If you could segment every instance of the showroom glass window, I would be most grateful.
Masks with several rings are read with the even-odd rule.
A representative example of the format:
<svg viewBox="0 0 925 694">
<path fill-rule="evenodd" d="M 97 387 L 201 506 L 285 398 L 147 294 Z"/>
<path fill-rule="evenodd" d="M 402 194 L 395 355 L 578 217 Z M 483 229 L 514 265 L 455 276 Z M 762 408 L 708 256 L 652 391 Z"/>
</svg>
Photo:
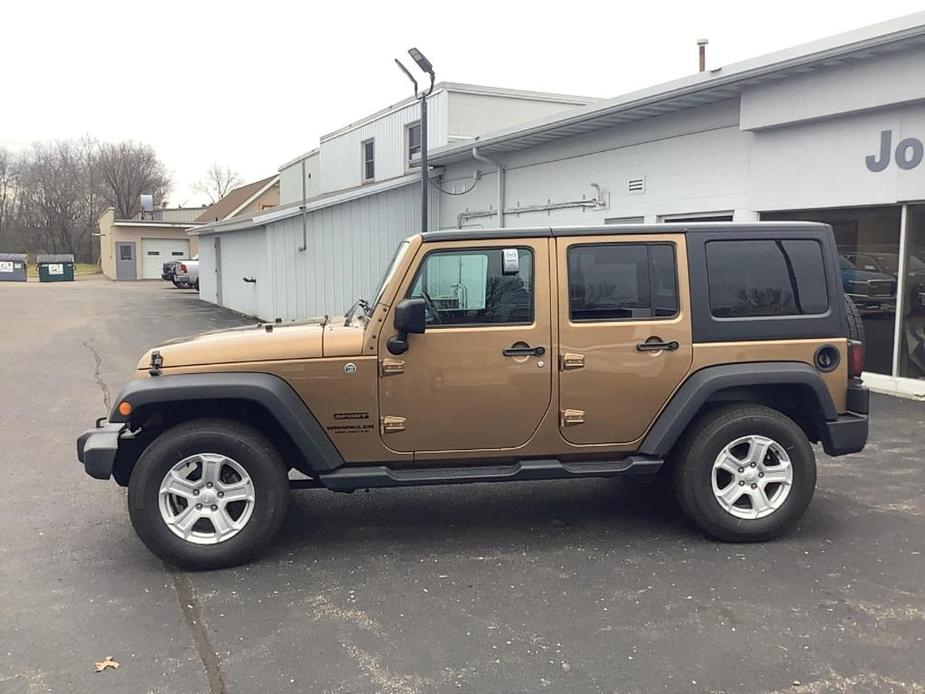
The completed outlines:
<svg viewBox="0 0 925 694">
<path fill-rule="evenodd" d="M 532 250 L 524 248 L 511 249 L 487 248 L 483 249 L 464 249 L 433 252 L 427 256 L 414 281 L 408 297 L 425 299 L 427 325 L 431 327 L 473 325 L 510 324 L 532 324 L 534 301 L 533 259 Z"/>
<path fill-rule="evenodd" d="M 832 226 L 839 254 L 840 276 L 844 292 L 850 296 L 860 311 L 865 330 L 865 358 L 867 371 L 891 375 L 893 367 L 897 285 L 897 275 L 901 221 L 901 206 L 893 206 L 794 211 L 762 213 L 761 220 L 782 220 L 823 222 Z"/>
<path fill-rule="evenodd" d="M 818 270 L 824 266 L 822 249 L 818 241 L 806 239 L 787 239 L 783 240 L 744 240 L 712 241 L 706 244 L 706 254 L 709 273 L 709 296 L 711 313 L 718 318 L 818 315 L 827 312 L 829 304 L 824 274 Z"/>
<path fill-rule="evenodd" d="M 907 209 L 905 275 L 901 326 L 898 376 L 919 379 L 925 378 L 925 205 L 909 205 Z"/>
</svg>

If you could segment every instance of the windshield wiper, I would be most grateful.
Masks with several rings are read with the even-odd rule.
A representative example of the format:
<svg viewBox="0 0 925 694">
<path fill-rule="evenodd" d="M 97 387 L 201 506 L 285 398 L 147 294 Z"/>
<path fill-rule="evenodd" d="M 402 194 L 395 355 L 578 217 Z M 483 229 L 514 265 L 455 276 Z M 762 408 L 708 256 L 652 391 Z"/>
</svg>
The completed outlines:
<svg viewBox="0 0 925 694">
<path fill-rule="evenodd" d="M 349 327 L 357 308 L 362 307 L 365 315 L 368 317 L 372 315 L 372 308 L 367 300 L 361 298 L 357 300 L 345 314 L 345 321 L 344 326 Z"/>
</svg>

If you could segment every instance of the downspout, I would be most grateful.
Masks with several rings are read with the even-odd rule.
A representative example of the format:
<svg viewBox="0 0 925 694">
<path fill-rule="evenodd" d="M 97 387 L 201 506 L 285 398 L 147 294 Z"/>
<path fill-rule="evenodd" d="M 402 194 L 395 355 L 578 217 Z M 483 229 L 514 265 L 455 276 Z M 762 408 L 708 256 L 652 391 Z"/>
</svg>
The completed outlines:
<svg viewBox="0 0 925 694">
<path fill-rule="evenodd" d="M 472 157 L 477 160 L 496 167 L 497 177 L 497 205 L 498 227 L 505 227 L 504 218 L 505 190 L 505 171 L 501 162 L 496 160 L 491 159 L 480 154 L 476 145 L 472 149 Z"/>
<path fill-rule="evenodd" d="M 301 212 L 302 232 L 302 243 L 298 250 L 298 251 L 303 252 L 307 249 L 307 197 L 306 174 L 306 161 L 304 158 L 301 163 L 302 185 L 302 203 L 300 208 Z"/>
</svg>

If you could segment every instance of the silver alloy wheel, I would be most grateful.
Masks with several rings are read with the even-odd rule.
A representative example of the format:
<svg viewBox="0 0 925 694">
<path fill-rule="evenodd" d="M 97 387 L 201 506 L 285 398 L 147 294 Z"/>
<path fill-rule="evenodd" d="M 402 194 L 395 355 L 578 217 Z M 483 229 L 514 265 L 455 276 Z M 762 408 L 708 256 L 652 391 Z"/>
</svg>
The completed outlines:
<svg viewBox="0 0 925 694">
<path fill-rule="evenodd" d="M 252 515 L 255 502 L 255 489 L 250 476 L 237 462 L 221 454 L 203 453 L 186 457 L 171 468 L 162 481 L 159 491 L 159 508 L 162 519 L 170 530 L 183 540 L 199 545 L 212 545 L 229 540 L 242 530 Z"/>
<path fill-rule="evenodd" d="M 724 447 L 713 463 L 711 475 L 712 490 L 719 504 L 725 511 L 738 518 L 745 519 L 756 519 L 766 517 L 781 507 L 789 495 L 793 482 L 793 468 L 788 454 L 780 444 L 766 436 L 752 435 L 738 438 Z"/>
</svg>

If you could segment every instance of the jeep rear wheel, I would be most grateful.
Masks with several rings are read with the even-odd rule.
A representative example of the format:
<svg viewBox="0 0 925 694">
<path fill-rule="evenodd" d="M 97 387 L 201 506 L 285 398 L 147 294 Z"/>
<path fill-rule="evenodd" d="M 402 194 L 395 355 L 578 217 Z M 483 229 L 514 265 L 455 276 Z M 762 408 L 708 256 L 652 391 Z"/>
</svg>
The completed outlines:
<svg viewBox="0 0 925 694">
<path fill-rule="evenodd" d="M 132 522 L 140 538 L 151 551 L 169 562 L 188 569 L 210 569 L 230 566 L 249 560 L 270 541 L 281 525 L 288 505 L 289 487 L 287 472 L 277 451 L 263 435 L 249 426 L 231 420 L 203 419 L 183 423 L 160 434 L 140 456 L 129 481 L 128 504 Z"/>
<path fill-rule="evenodd" d="M 798 425 L 779 411 L 757 405 L 729 405 L 715 409 L 695 422 L 678 446 L 679 456 L 675 461 L 674 476 L 675 491 L 681 506 L 688 517 L 706 532 L 722 540 L 737 542 L 762 541 L 779 535 L 799 520 L 811 500 L 815 486 L 816 468 L 812 446 Z"/>
</svg>

